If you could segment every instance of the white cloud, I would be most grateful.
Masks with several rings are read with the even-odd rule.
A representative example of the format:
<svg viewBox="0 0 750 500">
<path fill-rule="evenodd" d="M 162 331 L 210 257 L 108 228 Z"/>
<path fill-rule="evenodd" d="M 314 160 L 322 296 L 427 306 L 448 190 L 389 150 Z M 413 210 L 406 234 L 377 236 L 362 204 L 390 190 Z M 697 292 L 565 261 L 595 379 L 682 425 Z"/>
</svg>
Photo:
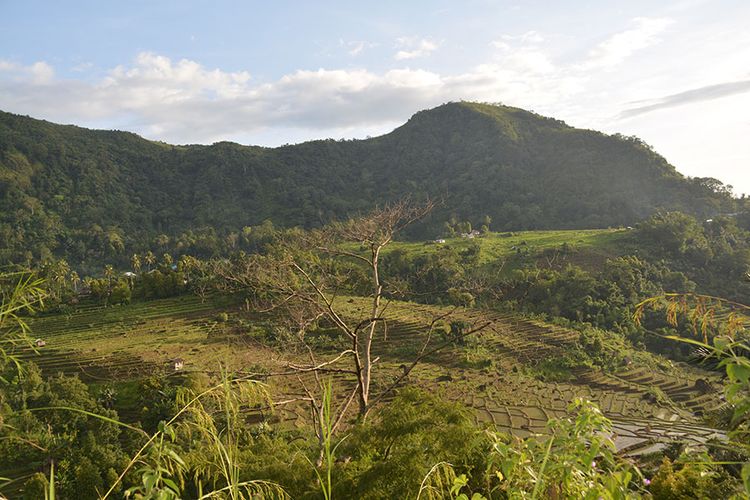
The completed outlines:
<svg viewBox="0 0 750 500">
<path fill-rule="evenodd" d="M 377 47 L 379 45 L 377 43 L 361 40 L 349 40 L 339 39 L 339 46 L 345 49 L 348 55 L 355 57 L 360 55 L 367 50 Z"/>
<path fill-rule="evenodd" d="M 491 44 L 494 50 L 489 60 L 459 73 L 439 73 L 416 68 L 396 68 L 377 73 L 363 68 L 300 70 L 285 75 L 274 81 L 254 83 L 247 71 L 230 72 L 207 68 L 195 61 L 186 59 L 176 60 L 150 52 L 139 53 L 131 64 L 114 67 L 101 79 L 93 82 L 56 78 L 51 67 L 42 61 L 28 67 L 0 60 L 0 108 L 58 121 L 92 124 L 108 123 L 155 138 L 180 143 L 231 139 L 253 142 L 257 134 L 267 134 L 269 129 L 308 129 L 318 136 L 337 130 L 385 128 L 406 119 L 415 111 L 447 101 L 464 99 L 502 102 L 575 119 L 582 116 L 595 105 L 605 103 L 600 112 L 615 116 L 619 110 L 612 109 L 616 102 L 590 91 L 592 75 L 587 69 L 604 61 L 610 65 L 655 42 L 656 33 L 667 25 L 666 21 L 637 19 L 633 28 L 611 36 L 582 61 L 557 63 L 544 36 L 535 30 L 517 35 L 503 35 Z M 425 38 L 405 37 L 397 39 L 397 59 L 408 59 L 425 55 L 437 49 L 439 43 Z M 340 39 L 340 45 L 356 55 L 369 45 L 363 41 L 346 42 Z M 624 41 L 633 42 L 633 47 L 623 48 Z"/>
<path fill-rule="evenodd" d="M 351 42 L 351 45 L 349 50 L 348 51 L 349 55 L 355 56 L 362 52 L 366 46 L 365 42 L 361 41 L 357 41 L 355 42 Z"/>
<path fill-rule="evenodd" d="M 517 72 L 535 74 L 549 73 L 555 70 L 555 66 L 551 60 L 549 55 L 544 49 L 533 44 L 522 43 L 518 44 L 513 43 L 509 38 L 508 41 L 493 41 L 490 45 L 496 49 L 496 59 L 498 63 Z"/>
<path fill-rule="evenodd" d="M 713 100 L 738 94 L 750 92 L 750 80 L 746 80 L 717 83 L 687 90 L 677 93 L 653 99 L 643 100 L 628 103 L 636 106 L 624 110 L 620 115 L 621 118 L 627 118 L 654 111 L 674 107 L 705 101 Z"/>
<path fill-rule="evenodd" d="M 0 72 L 7 74 L 12 79 L 16 81 L 27 81 L 36 85 L 41 85 L 49 83 L 54 79 L 55 74 L 54 70 L 50 65 L 43 61 L 37 62 L 29 66 L 24 66 L 8 61 L 0 60 Z"/>
<path fill-rule="evenodd" d="M 71 70 L 75 72 L 83 72 L 88 70 L 92 68 L 94 63 L 90 62 L 82 62 L 72 67 Z"/>
<path fill-rule="evenodd" d="M 658 35 L 662 33 L 674 22 L 670 19 L 662 18 L 649 18 L 642 17 L 633 19 L 634 27 L 630 29 L 614 34 L 602 42 L 590 51 L 588 60 L 583 65 L 583 69 L 594 69 L 599 68 L 612 69 L 638 51 L 656 44 L 660 41 Z"/>
<path fill-rule="evenodd" d="M 491 45 L 497 48 L 509 48 L 511 43 L 535 44 L 544 43 L 545 39 L 539 32 L 532 30 L 519 35 L 511 35 L 507 34 L 501 35 L 499 39 L 491 42 Z"/>
<path fill-rule="evenodd" d="M 10 78 L 0 78 L 0 108 L 63 122 L 96 123 L 106 120 L 118 127 L 132 129 L 147 136 L 175 142 L 202 142 L 241 137 L 249 138 L 266 128 L 306 128 L 319 131 L 357 127 L 370 129 L 402 121 L 415 111 L 451 100 L 472 99 L 495 101 L 504 100 L 521 105 L 541 105 L 562 98 L 567 88 L 552 78 L 528 78 L 534 74 L 550 73 L 549 62 L 538 54 L 529 59 L 514 61 L 514 54 L 508 54 L 501 64 L 482 64 L 462 74 L 441 74 L 420 69 L 399 68 L 377 73 L 365 69 L 299 70 L 271 82 L 253 84 L 248 72 L 229 72 L 208 69 L 196 62 L 184 59 L 177 61 L 151 53 L 140 53 L 131 65 L 114 67 L 103 79 L 90 83 L 76 80 L 50 79 L 48 65 L 40 62 L 30 68 L 2 63 Z M 45 75 L 44 79 L 35 77 L 36 73 Z"/>
<path fill-rule="evenodd" d="M 504 102 L 569 119 L 586 118 L 585 124 L 602 125 L 591 119 L 591 109 L 596 109 L 603 116 L 616 117 L 618 103 L 595 85 L 596 74 L 589 69 L 602 64 L 609 66 L 621 63 L 636 51 L 656 43 L 656 35 L 668 25 L 668 21 L 639 18 L 634 21 L 634 27 L 613 35 L 593 49 L 583 60 L 562 63 L 554 59 L 551 43 L 538 31 L 502 36 L 490 44 L 495 49 L 485 62 L 460 72 L 442 73 L 415 68 L 395 68 L 375 73 L 364 68 L 300 70 L 285 75 L 274 81 L 254 82 L 247 71 L 230 72 L 208 68 L 193 60 L 175 60 L 150 52 L 139 53 L 130 64 L 114 67 L 99 80 L 89 81 L 56 77 L 53 68 L 43 61 L 27 66 L 0 60 L 0 108 L 53 120 L 99 126 L 103 123 L 136 131 L 149 137 L 180 143 L 231 139 L 253 142 L 257 134 L 271 135 L 269 129 L 309 129 L 316 137 L 334 130 L 384 128 L 406 119 L 415 111 L 447 101 L 465 99 Z M 403 37 L 396 40 L 397 60 L 411 59 L 429 54 L 438 48 L 439 43 L 426 38 Z M 369 42 L 339 40 L 340 45 L 355 56 L 370 46 Z"/>
<path fill-rule="evenodd" d="M 401 37 L 396 40 L 396 46 L 400 48 L 394 56 L 394 59 L 401 60 L 413 59 L 427 56 L 439 48 L 439 44 L 429 39 L 418 39 L 414 37 Z"/>
<path fill-rule="evenodd" d="M 43 84 L 50 83 L 54 77 L 55 71 L 50 65 L 45 62 L 36 62 L 30 67 L 30 71 L 32 76 L 32 82 L 39 84 Z"/>
</svg>

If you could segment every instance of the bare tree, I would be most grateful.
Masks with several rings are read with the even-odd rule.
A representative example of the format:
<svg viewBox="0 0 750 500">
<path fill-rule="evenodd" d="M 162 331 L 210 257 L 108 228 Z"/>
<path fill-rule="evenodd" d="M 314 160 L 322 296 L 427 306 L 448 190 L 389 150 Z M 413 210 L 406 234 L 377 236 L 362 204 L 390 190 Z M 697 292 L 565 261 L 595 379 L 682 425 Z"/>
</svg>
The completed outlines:
<svg viewBox="0 0 750 500">
<path fill-rule="evenodd" d="M 379 359 L 373 356 L 373 345 L 376 339 L 387 338 L 387 313 L 389 303 L 381 274 L 382 252 L 404 228 L 426 216 L 433 208 L 433 202 L 418 204 L 403 200 L 375 210 L 371 213 L 290 238 L 265 255 L 252 255 L 222 266 L 217 271 L 226 290 L 241 290 L 248 293 L 256 311 L 274 311 L 278 319 L 285 321 L 306 353 L 306 363 L 288 363 L 289 374 L 295 374 L 306 395 L 303 399 L 310 403 L 314 419 L 322 434 L 323 405 L 320 396 L 324 388 L 321 374 L 343 373 L 351 376 L 357 382 L 333 412 L 333 432 L 338 427 L 354 400 L 358 400 L 358 415 L 364 420 L 372 408 L 399 385 L 419 362 L 454 342 L 436 338 L 432 333 L 437 321 L 450 315 L 453 311 L 433 320 L 423 344 L 412 362 L 404 365 L 402 374 L 377 394 L 372 393 L 374 370 Z M 306 336 L 312 326 L 321 320 L 332 326 L 342 341 L 342 348 L 322 360 L 308 342 Z M 359 270 L 359 284 L 366 280 L 368 312 L 358 317 L 345 309 L 341 294 L 350 291 L 355 270 Z M 314 374 L 317 388 L 311 388 L 304 382 L 304 374 Z M 488 326 L 490 322 L 467 329 L 462 335 L 470 335 Z"/>
</svg>

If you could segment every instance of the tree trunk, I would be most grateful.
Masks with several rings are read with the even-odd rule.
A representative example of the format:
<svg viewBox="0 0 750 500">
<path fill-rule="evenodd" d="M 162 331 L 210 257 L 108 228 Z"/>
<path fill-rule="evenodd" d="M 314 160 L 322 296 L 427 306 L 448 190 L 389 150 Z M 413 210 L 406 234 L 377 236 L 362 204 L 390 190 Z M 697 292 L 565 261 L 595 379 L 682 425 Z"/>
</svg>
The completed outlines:
<svg viewBox="0 0 750 500">
<path fill-rule="evenodd" d="M 360 400 L 360 416 L 365 419 L 368 412 L 369 391 L 371 382 L 372 364 L 372 358 L 371 347 L 377 324 L 377 319 L 380 314 L 380 307 L 382 291 L 382 286 L 379 277 L 379 258 L 380 246 L 372 248 L 372 259 L 371 263 L 373 291 L 372 306 L 370 318 L 371 322 L 366 331 L 366 336 L 364 344 L 364 357 L 362 379 L 362 394 Z"/>
</svg>

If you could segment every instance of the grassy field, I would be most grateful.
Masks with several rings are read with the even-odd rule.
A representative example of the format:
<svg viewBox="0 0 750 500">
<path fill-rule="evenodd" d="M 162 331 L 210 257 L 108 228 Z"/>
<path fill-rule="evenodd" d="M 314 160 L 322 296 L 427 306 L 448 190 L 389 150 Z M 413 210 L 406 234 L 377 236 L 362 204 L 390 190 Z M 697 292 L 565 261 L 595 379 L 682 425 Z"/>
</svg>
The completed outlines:
<svg viewBox="0 0 750 500">
<path fill-rule="evenodd" d="M 611 374 L 585 368 L 565 382 L 545 382 L 532 374 L 538 362 L 561 356 L 577 342 L 577 332 L 512 315 L 485 312 L 474 309 L 457 309 L 449 318 L 470 324 L 491 323 L 480 335 L 461 346 L 453 346 L 427 359 L 410 374 L 408 382 L 474 407 L 477 419 L 521 436 L 543 431 L 548 418 L 565 415 L 567 406 L 576 396 L 594 400 L 617 425 L 622 447 L 645 448 L 672 435 L 688 434 L 700 442 L 714 432 L 702 425 L 702 415 L 721 405 L 720 391 L 703 392 L 695 385 L 699 377 L 717 385 L 714 375 L 688 367 L 673 367 L 655 357 L 647 357 L 648 363 L 635 363 Z M 30 322 L 34 335 L 48 344 L 34 352 L 28 349 L 22 356 L 37 363 L 45 374 L 77 374 L 95 386 L 110 384 L 118 390 L 118 409 L 125 420 L 138 420 L 134 382 L 149 375 L 174 376 L 173 359 L 184 359 L 184 372 L 218 372 L 220 364 L 238 372 L 284 372 L 287 362 L 304 360 L 293 353 L 258 339 L 259 319 L 246 312 L 240 303 L 217 299 L 202 302 L 192 295 L 174 298 L 114 307 L 84 306 L 68 314 L 41 315 Z M 393 380 L 426 339 L 429 322 L 449 309 L 405 302 L 393 302 L 389 307 L 388 335 L 374 349 L 380 358 L 375 390 Z M 302 426 L 308 423 L 306 407 L 289 405 L 271 415 L 273 425 Z M 303 393 L 296 377 L 268 377 L 267 381 L 273 397 L 278 400 Z M 365 313 L 367 304 L 363 298 L 341 297 L 338 304 L 353 318 Z M 339 375 L 334 380 L 335 392 L 342 396 L 353 381 Z M 612 236 L 602 233 L 590 235 L 593 239 Z M 311 373 L 302 379 L 313 384 Z M 329 349 L 321 348 L 321 360 Z"/>
<path fill-rule="evenodd" d="M 413 258 L 434 254 L 444 248 L 449 248 L 461 253 L 474 246 L 479 248 L 479 265 L 503 263 L 502 272 L 506 275 L 532 258 L 545 267 L 562 267 L 568 264 L 573 264 L 589 269 L 600 269 L 608 259 L 629 253 L 631 245 L 628 229 L 593 229 L 591 230 L 569 230 L 529 231 L 498 233 L 489 233 L 472 238 L 457 237 L 444 239 L 444 244 L 433 241 L 416 242 L 410 241 L 396 241 L 384 248 L 384 255 L 397 251 L 403 252 Z M 349 244 L 347 250 L 355 252 L 363 252 L 367 251 L 355 244 Z"/>
<path fill-rule="evenodd" d="M 415 256 L 434 252 L 443 245 L 461 251 L 476 243 L 481 247 L 481 263 L 502 258 L 507 258 L 517 254 L 519 250 L 527 249 L 534 251 L 558 248 L 567 243 L 572 249 L 589 252 L 594 251 L 611 254 L 619 253 L 621 247 L 625 241 L 629 230 L 621 229 L 594 229 L 588 230 L 526 231 L 507 233 L 489 233 L 472 239 L 459 237 L 445 239 L 445 243 L 423 242 L 395 242 L 389 246 L 387 251 L 401 250 Z"/>
</svg>

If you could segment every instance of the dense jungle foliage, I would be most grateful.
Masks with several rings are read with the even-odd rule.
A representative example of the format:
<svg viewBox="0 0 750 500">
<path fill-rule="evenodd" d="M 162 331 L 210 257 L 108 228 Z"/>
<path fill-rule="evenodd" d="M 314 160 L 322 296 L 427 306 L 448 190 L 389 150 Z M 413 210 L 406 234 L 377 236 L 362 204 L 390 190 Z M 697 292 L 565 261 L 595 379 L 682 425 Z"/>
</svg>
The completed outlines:
<svg viewBox="0 0 750 500">
<path fill-rule="evenodd" d="M 479 227 L 489 218 L 495 230 L 547 228 L 595 228 L 632 224 L 660 209 L 684 211 L 703 219 L 737 210 L 728 188 L 712 178 L 686 179 L 646 144 L 638 139 L 572 128 L 559 121 L 514 108 L 473 103 L 453 103 L 419 113 L 392 133 L 372 139 L 344 141 L 325 140 L 272 148 L 228 144 L 176 146 L 148 141 L 127 132 L 88 130 L 72 126 L 64 126 L 0 112 L 0 262 L 28 263 L 62 257 L 79 270 L 89 271 L 106 263 L 124 265 L 133 253 L 149 250 L 196 253 L 207 258 L 225 248 L 234 249 L 246 228 L 270 221 L 278 227 L 314 227 L 407 195 L 417 199 L 431 198 L 445 201 L 425 222 L 412 228 L 413 237 L 437 237 L 449 215 Z"/>
</svg>

